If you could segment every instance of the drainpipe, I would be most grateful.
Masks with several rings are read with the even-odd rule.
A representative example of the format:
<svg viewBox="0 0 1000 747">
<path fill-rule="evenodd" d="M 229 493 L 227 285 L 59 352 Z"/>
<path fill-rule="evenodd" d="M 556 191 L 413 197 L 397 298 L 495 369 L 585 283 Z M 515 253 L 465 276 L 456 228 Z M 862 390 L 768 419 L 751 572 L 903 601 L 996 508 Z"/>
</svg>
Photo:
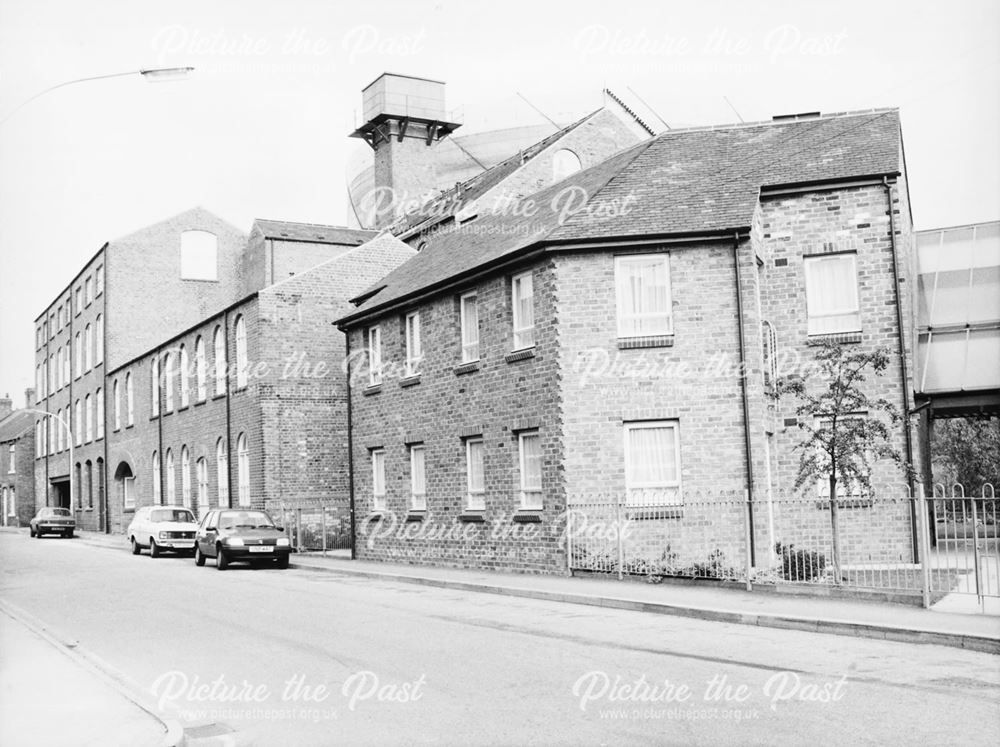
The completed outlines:
<svg viewBox="0 0 1000 747">
<path fill-rule="evenodd" d="M 232 383 L 229 378 L 228 373 L 230 369 L 229 326 L 229 313 L 228 308 L 223 316 L 224 325 L 225 365 L 224 375 L 225 379 L 226 427 L 226 450 L 227 472 L 227 494 L 228 508 L 233 508 L 232 478 L 233 474 L 232 463 L 231 420 L 231 393 Z"/>
<path fill-rule="evenodd" d="M 744 442 L 746 462 L 746 474 L 748 490 L 747 518 L 749 529 L 749 550 L 750 562 L 752 566 L 756 565 L 753 500 L 754 494 L 754 488 L 748 395 L 746 381 L 746 355 L 744 333 L 743 310 L 742 277 L 739 258 L 739 233 L 734 234 L 733 254 L 735 269 L 737 313 L 739 340 L 740 380 L 744 427 Z"/>
<path fill-rule="evenodd" d="M 164 406 L 161 382 L 164 373 L 162 369 L 163 363 L 161 355 L 161 348 L 157 347 L 155 354 L 157 377 L 156 387 L 157 407 L 157 422 L 158 456 L 160 464 L 159 475 L 160 505 L 165 505 L 167 498 L 165 488 L 166 460 L 163 445 L 163 428 Z"/>
<path fill-rule="evenodd" d="M 912 467 L 913 449 L 910 422 L 910 402 L 908 386 L 908 373 L 905 349 L 903 318 L 899 289 L 899 278 L 892 187 L 887 177 L 883 176 L 883 185 L 886 191 L 890 229 L 890 240 L 892 256 L 893 285 L 894 303 L 897 323 L 903 412 L 904 435 L 907 465 Z M 911 542 L 914 561 L 919 562 L 918 528 L 915 505 L 911 501 Z M 907 486 L 912 497 L 914 489 L 914 483 L 911 471 L 907 469 Z"/>
<path fill-rule="evenodd" d="M 347 421 L 349 497 L 350 524 L 351 538 L 351 559 L 356 560 L 356 522 L 353 447 L 353 426 L 350 351 L 350 331 L 345 329 L 346 375 Z"/>
</svg>

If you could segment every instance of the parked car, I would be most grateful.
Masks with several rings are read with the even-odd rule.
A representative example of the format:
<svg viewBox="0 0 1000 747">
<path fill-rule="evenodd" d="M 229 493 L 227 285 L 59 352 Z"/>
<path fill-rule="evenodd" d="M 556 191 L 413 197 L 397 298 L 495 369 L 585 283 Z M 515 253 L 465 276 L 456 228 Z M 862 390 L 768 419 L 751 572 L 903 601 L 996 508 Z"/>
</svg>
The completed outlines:
<svg viewBox="0 0 1000 747">
<path fill-rule="evenodd" d="M 35 515 L 29 522 L 29 532 L 31 537 L 39 538 L 45 533 L 60 534 L 65 537 L 72 537 L 76 527 L 75 519 L 69 509 L 60 507 L 43 507 L 38 510 Z"/>
<path fill-rule="evenodd" d="M 195 534 L 198 528 L 197 520 L 191 510 L 182 507 L 164 506 L 149 506 L 138 508 L 126 531 L 126 537 L 130 543 L 133 556 L 140 554 L 143 548 L 148 548 L 151 557 L 155 558 L 165 551 L 193 553 L 195 544 Z"/>
<path fill-rule="evenodd" d="M 291 551 L 290 542 L 282 527 L 277 525 L 268 513 L 261 510 L 239 509 L 220 509 L 209 511 L 202 520 L 197 530 L 195 552 L 195 561 L 198 566 L 203 566 L 207 557 L 215 557 L 217 570 L 225 570 L 232 561 L 261 561 L 274 562 L 280 568 L 287 568 Z"/>
</svg>

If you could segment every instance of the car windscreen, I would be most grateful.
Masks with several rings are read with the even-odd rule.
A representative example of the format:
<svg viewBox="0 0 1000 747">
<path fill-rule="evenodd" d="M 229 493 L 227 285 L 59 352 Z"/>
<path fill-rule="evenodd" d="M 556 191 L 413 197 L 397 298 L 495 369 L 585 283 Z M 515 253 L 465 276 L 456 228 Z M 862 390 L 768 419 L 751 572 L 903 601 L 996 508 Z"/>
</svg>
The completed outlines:
<svg viewBox="0 0 1000 747">
<path fill-rule="evenodd" d="M 220 529 L 227 530 L 238 528 L 269 528 L 275 526 L 268 514 L 260 511 L 228 511 L 222 513 L 219 518 L 219 525 Z"/>
<path fill-rule="evenodd" d="M 195 519 L 193 515 L 190 511 L 183 509 L 158 509 L 151 512 L 150 519 L 153 522 L 183 522 L 194 523 Z"/>
<path fill-rule="evenodd" d="M 72 516 L 69 510 L 65 508 L 51 508 L 48 515 L 59 516 Z"/>
</svg>

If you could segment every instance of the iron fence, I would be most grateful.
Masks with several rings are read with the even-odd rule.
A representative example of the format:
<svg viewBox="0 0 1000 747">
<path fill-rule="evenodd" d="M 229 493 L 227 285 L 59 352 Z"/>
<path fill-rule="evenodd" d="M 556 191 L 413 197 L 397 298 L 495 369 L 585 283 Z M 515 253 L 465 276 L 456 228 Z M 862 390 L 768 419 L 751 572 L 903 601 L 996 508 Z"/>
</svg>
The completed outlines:
<svg viewBox="0 0 1000 747">
<path fill-rule="evenodd" d="M 912 597 L 929 607 L 958 595 L 974 597 L 981 606 L 988 597 L 1000 603 L 1000 571 L 998 567 L 998 503 L 989 484 L 974 498 L 936 485 L 932 495 L 912 494 L 904 487 L 886 487 L 868 494 L 839 497 L 834 508 L 827 497 L 765 496 L 751 502 L 746 494 L 685 494 L 654 505 L 639 505 L 626 495 L 577 497 L 567 505 L 567 553 L 570 572 L 579 570 L 637 576 L 718 579 L 747 585 L 806 586 L 885 592 Z"/>
<path fill-rule="evenodd" d="M 344 508 L 324 506 L 289 507 L 281 506 L 280 511 L 282 524 L 286 529 L 293 548 L 296 552 L 327 552 L 336 551 L 349 553 L 352 547 L 351 530 L 349 512 Z"/>
</svg>

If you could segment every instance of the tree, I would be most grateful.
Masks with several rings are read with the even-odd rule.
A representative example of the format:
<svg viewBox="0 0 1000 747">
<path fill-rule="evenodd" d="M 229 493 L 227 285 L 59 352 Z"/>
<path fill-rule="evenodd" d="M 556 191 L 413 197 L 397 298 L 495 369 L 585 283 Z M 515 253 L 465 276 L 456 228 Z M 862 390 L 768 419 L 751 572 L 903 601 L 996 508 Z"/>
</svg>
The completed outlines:
<svg viewBox="0 0 1000 747">
<path fill-rule="evenodd" d="M 863 387 L 870 373 L 877 377 L 883 375 L 889 363 L 888 352 L 881 348 L 871 352 L 853 351 L 839 343 L 828 341 L 817 346 L 814 369 L 800 376 L 786 377 L 779 382 L 778 395 L 790 394 L 800 401 L 796 411 L 798 426 L 804 437 L 794 446 L 800 457 L 795 489 L 826 479 L 829 487 L 832 540 L 832 564 L 836 584 L 841 582 L 841 564 L 838 517 L 838 485 L 845 483 L 867 494 L 871 487 L 871 467 L 876 460 L 888 459 L 900 466 L 906 474 L 911 474 L 911 468 L 896 449 L 891 446 L 891 426 L 898 426 L 901 419 L 896 407 L 886 399 L 868 397 Z"/>
<path fill-rule="evenodd" d="M 934 423 L 931 451 L 936 461 L 940 460 L 945 468 L 940 473 L 935 469 L 935 482 L 943 482 L 949 485 L 956 483 L 963 485 L 968 496 L 979 494 L 985 484 L 989 483 L 1000 489 L 1000 421 L 996 418 L 953 418 Z"/>
</svg>

